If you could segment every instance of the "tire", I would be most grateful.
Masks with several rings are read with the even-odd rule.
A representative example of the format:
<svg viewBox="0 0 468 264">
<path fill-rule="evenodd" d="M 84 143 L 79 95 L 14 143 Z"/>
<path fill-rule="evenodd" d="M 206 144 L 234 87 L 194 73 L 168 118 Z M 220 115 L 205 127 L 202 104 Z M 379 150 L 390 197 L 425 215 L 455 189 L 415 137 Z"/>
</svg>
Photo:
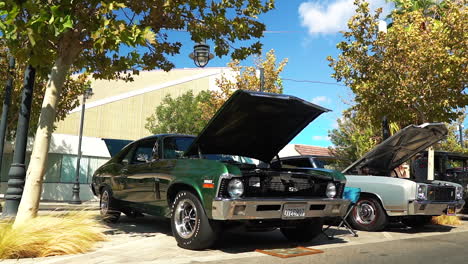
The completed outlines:
<svg viewBox="0 0 468 264">
<path fill-rule="evenodd" d="M 402 219 L 401 222 L 406 225 L 413 228 L 417 228 L 422 227 L 431 223 L 432 217 L 433 216 L 407 216 Z"/>
<path fill-rule="evenodd" d="M 183 191 L 178 192 L 171 206 L 171 226 L 173 235 L 178 243 L 179 247 L 194 250 L 199 250 L 209 248 L 215 243 L 218 235 L 218 229 L 215 223 L 208 218 L 202 205 L 198 197 L 189 191 Z"/>
<path fill-rule="evenodd" d="M 110 188 L 106 187 L 105 186 L 101 192 L 100 199 L 100 212 L 101 216 L 105 222 L 114 223 L 115 223 L 119 220 L 121 213 L 117 206 L 116 207 L 116 202 L 112 195 Z"/>
<path fill-rule="evenodd" d="M 386 213 L 378 200 L 374 198 L 370 197 L 362 197 L 356 204 L 348 218 L 348 221 L 353 228 L 358 230 L 367 231 L 378 231 L 383 230 L 386 226 L 388 222 L 388 217 Z"/>
<path fill-rule="evenodd" d="M 294 227 L 288 227 L 280 228 L 281 233 L 291 242 L 303 243 L 308 242 L 312 240 L 322 232 L 323 224 L 323 218 L 314 218 L 314 219 L 303 223 Z"/>
</svg>

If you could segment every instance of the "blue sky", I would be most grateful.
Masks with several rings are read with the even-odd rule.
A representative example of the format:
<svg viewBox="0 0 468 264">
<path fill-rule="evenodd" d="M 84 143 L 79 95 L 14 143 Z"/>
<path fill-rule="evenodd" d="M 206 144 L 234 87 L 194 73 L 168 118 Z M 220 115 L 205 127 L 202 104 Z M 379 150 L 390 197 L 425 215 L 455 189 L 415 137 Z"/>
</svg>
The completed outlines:
<svg viewBox="0 0 468 264">
<path fill-rule="evenodd" d="M 332 70 L 328 65 L 327 56 L 337 57 L 338 51 L 335 45 L 342 40 L 340 30 L 346 29 L 346 23 L 353 14 L 355 9 L 353 4 L 354 0 L 316 0 L 308 1 L 292 0 L 286 1 L 276 0 L 276 9 L 258 18 L 268 27 L 261 41 L 264 45 L 264 52 L 274 48 L 278 61 L 287 57 L 289 61 L 280 77 L 285 79 L 306 80 L 338 84 L 331 76 Z M 324 114 L 314 121 L 295 138 L 290 142 L 297 144 L 307 144 L 321 146 L 329 146 L 328 131 L 336 127 L 336 121 L 341 115 L 342 111 L 348 107 L 343 101 L 352 101 L 352 93 L 348 88 L 341 85 L 331 85 L 315 83 L 295 82 L 284 80 L 284 93 L 296 96 L 327 108 L 333 111 Z M 184 45 L 181 49 L 181 53 L 173 58 L 176 68 L 194 67 L 194 63 L 187 58 L 193 47 L 192 43 L 187 32 L 174 32 L 170 37 L 180 39 Z M 371 9 L 384 6 L 384 14 L 388 14 L 393 6 L 383 0 L 369 0 Z M 220 58 L 216 57 L 210 61 L 208 67 L 224 67 L 230 60 L 230 56 Z M 244 60 L 243 65 L 252 65 L 253 58 Z"/>
</svg>

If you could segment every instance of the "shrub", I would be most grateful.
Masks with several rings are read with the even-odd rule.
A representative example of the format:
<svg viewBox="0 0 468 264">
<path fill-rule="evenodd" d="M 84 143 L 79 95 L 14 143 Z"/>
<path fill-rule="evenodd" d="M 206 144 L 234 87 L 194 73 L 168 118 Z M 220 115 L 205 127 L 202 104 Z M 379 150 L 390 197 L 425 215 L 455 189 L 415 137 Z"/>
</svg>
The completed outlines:
<svg viewBox="0 0 468 264">
<path fill-rule="evenodd" d="M 32 219 L 12 229 L 13 221 L 9 220 L 0 221 L 0 259 L 42 257 L 82 253 L 86 252 L 94 248 L 97 242 L 106 240 L 105 235 L 103 233 L 104 228 L 95 218 L 91 213 L 82 211 L 66 213 L 44 216 L 39 216 Z"/>
</svg>

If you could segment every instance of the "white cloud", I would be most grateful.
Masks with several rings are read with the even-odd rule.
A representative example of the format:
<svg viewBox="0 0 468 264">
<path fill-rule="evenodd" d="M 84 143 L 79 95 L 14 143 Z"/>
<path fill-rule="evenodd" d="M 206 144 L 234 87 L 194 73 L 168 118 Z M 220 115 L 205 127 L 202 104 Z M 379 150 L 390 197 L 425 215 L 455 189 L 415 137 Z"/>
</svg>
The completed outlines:
<svg viewBox="0 0 468 264">
<path fill-rule="evenodd" d="M 312 136 L 313 141 L 314 140 L 321 141 L 329 141 L 330 139 L 330 137 L 326 136 Z"/>
<path fill-rule="evenodd" d="M 313 103 L 319 105 L 323 104 L 327 104 L 331 103 L 331 99 L 325 96 L 316 96 L 318 97 L 314 97 L 311 101 Z"/>
<path fill-rule="evenodd" d="M 355 12 L 354 0 L 333 0 L 329 1 L 325 0 L 318 0 L 315 2 L 305 2 L 299 5 L 299 14 L 302 26 L 307 27 L 310 35 L 321 34 L 333 34 L 346 29 L 347 25 L 347 22 Z M 383 7 L 383 12 L 380 17 L 386 16 L 390 12 L 394 5 L 383 0 L 367 0 L 370 4 L 370 10 L 375 10 L 376 8 Z"/>
</svg>

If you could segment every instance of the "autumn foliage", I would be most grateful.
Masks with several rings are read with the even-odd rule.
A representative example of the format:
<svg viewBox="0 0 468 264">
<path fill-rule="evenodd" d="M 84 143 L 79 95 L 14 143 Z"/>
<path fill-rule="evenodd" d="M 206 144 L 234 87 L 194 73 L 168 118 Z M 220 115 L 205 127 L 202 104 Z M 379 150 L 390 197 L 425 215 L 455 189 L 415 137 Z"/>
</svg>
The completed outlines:
<svg viewBox="0 0 468 264">
<path fill-rule="evenodd" d="M 222 75 L 220 79 L 215 80 L 219 90 L 211 91 L 211 99 L 201 103 L 202 115 L 202 119 L 207 122 L 235 91 L 239 89 L 255 91 L 260 91 L 260 82 L 259 69 L 264 68 L 264 86 L 263 91 L 273 93 L 283 93 L 283 86 L 279 75 L 283 70 L 287 63 L 287 59 L 286 58 L 279 62 L 277 60 L 273 49 L 266 53 L 265 59 L 258 57 L 255 61 L 253 66 L 241 66 L 239 60 L 234 60 L 227 65 L 236 74 L 233 76 Z"/>
<path fill-rule="evenodd" d="M 406 8 L 406 12 L 396 11 L 391 14 L 387 33 L 379 32 L 377 24 L 382 10 L 370 12 L 368 3 L 358 0 L 355 3 L 357 7 L 356 14 L 348 21 L 348 30 L 343 33 L 344 41 L 336 45 L 342 53 L 336 58 L 328 58 L 334 71 L 333 77 L 349 86 L 355 96 L 352 108 L 361 122 L 379 127 L 383 116 L 387 115 L 389 122 L 395 122 L 401 127 L 411 124 L 418 124 L 426 122 L 454 122 L 468 104 L 468 95 L 465 90 L 468 82 L 467 61 L 468 32 L 465 27 L 468 23 L 468 12 L 465 0 L 444 1 L 445 5 L 436 5 L 423 9 L 414 9 Z M 402 1 L 404 5 L 411 1 Z"/>
</svg>

